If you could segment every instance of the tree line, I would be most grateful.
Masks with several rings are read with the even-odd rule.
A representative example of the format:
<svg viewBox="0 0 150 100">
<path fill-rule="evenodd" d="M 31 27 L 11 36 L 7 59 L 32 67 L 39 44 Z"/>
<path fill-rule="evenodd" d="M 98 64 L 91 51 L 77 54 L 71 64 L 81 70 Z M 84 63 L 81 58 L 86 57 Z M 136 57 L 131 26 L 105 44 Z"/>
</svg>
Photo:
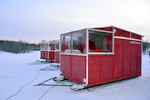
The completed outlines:
<svg viewBox="0 0 150 100">
<path fill-rule="evenodd" d="M 144 55 L 146 52 L 150 52 L 150 43 L 148 42 L 143 42 L 143 51 Z"/>
<path fill-rule="evenodd" d="M 21 40 L 19 41 L 14 41 L 4 40 L 0 40 L 0 51 L 2 51 L 14 53 L 26 53 L 31 51 L 40 50 L 40 45 L 38 44 L 31 44 Z"/>
<path fill-rule="evenodd" d="M 31 43 L 33 44 L 31 44 L 21 40 L 19 41 L 14 41 L 4 40 L 0 40 L 0 51 L 2 51 L 14 53 L 26 53 L 31 51 L 40 50 L 40 44 Z M 149 51 L 150 49 L 150 43 L 148 42 L 143 42 L 143 48 L 142 46 L 143 50 L 143 53 L 146 53 L 148 49 Z"/>
</svg>

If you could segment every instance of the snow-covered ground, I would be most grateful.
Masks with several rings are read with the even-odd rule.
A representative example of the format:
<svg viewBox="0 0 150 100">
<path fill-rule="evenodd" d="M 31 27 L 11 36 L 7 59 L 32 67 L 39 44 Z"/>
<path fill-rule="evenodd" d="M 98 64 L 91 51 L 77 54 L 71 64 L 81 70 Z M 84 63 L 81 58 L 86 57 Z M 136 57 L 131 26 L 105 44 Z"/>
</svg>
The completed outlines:
<svg viewBox="0 0 150 100">
<path fill-rule="evenodd" d="M 114 82 L 93 87 L 86 89 L 78 91 L 74 91 L 70 89 L 70 87 L 47 86 L 33 86 L 43 81 L 55 76 L 59 76 L 59 70 L 42 71 L 41 69 L 50 66 L 50 64 L 36 64 L 32 62 L 34 62 L 38 59 L 40 58 L 40 53 L 41 52 L 37 51 L 35 52 L 23 54 L 15 54 L 3 52 L 0 52 L 0 100 L 150 100 L 150 60 L 148 56 L 149 55 L 143 55 L 142 58 L 142 75 L 139 77 L 134 78 L 116 82 Z"/>
</svg>

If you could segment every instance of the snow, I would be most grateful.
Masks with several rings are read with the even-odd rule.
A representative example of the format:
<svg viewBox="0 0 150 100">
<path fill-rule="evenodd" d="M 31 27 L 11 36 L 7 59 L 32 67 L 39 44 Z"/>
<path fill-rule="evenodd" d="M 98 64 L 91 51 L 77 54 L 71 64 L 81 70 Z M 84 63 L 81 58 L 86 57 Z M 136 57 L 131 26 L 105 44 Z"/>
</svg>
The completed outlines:
<svg viewBox="0 0 150 100">
<path fill-rule="evenodd" d="M 80 100 L 78 99 L 83 100 L 83 99 L 88 100 L 150 100 L 150 60 L 148 55 L 142 55 L 142 75 L 138 77 L 120 81 L 110 83 L 97 86 L 82 90 L 78 91 L 74 91 L 69 88 L 71 87 L 53 86 L 34 86 L 52 77 L 58 77 L 59 75 L 59 69 L 51 70 L 41 70 L 39 69 L 47 68 L 51 65 L 46 63 L 39 64 L 41 63 L 32 63 L 34 62 L 38 59 L 40 58 L 40 53 L 41 52 L 38 51 L 29 53 L 21 54 L 15 54 L 3 52 L 0 52 L 0 100 Z M 55 82 L 51 81 L 47 83 L 54 83 L 55 85 Z M 69 84 L 73 84 L 70 82 L 66 83 Z"/>
</svg>

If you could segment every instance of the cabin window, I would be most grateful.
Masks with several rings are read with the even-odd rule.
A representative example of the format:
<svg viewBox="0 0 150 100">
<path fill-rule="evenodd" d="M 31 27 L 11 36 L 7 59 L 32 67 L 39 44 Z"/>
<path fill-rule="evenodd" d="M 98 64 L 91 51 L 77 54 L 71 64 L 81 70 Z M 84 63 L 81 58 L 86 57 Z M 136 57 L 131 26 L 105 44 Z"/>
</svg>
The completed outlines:
<svg viewBox="0 0 150 100">
<path fill-rule="evenodd" d="M 68 33 L 61 35 L 61 53 L 65 53 L 78 54 L 85 54 L 86 52 L 86 30 L 78 30 L 80 31 L 76 31 L 69 33 Z"/>
<path fill-rule="evenodd" d="M 49 50 L 49 45 L 47 44 L 44 45 L 44 50 Z"/>
<path fill-rule="evenodd" d="M 58 50 L 59 50 L 59 43 L 56 43 L 55 45 L 55 49 Z"/>
<path fill-rule="evenodd" d="M 60 38 L 62 38 L 61 47 L 61 52 L 64 53 L 71 53 L 71 33 L 70 35 L 69 33 L 64 35 Z"/>
<path fill-rule="evenodd" d="M 52 43 L 50 45 L 50 50 L 55 50 L 55 45 L 56 44 Z"/>
<path fill-rule="evenodd" d="M 77 54 L 85 54 L 86 52 L 86 47 L 85 49 L 86 45 L 86 33 L 85 33 L 82 31 L 77 31 L 73 33 L 72 34 L 72 38 L 73 46 L 72 53 Z"/>
<path fill-rule="evenodd" d="M 103 32 L 99 31 L 89 30 L 89 52 L 99 52 L 97 53 L 102 52 L 112 52 L 112 33 Z"/>
</svg>

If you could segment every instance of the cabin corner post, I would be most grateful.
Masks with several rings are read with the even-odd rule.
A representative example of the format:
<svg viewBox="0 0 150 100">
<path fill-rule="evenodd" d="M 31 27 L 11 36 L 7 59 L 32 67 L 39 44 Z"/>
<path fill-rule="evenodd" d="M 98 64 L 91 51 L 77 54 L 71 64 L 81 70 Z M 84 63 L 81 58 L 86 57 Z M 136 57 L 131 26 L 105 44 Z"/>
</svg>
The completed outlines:
<svg viewBox="0 0 150 100">
<path fill-rule="evenodd" d="M 113 26 L 112 40 L 112 53 L 115 54 L 114 49 L 115 51 L 115 46 L 114 48 L 115 44 L 114 38 L 116 30 Z"/>
<path fill-rule="evenodd" d="M 88 42 L 89 38 L 89 29 L 86 29 L 86 35 L 87 33 L 86 38 L 86 87 L 88 84 L 88 57 L 89 47 L 88 43 L 89 45 L 89 40 Z"/>
</svg>

